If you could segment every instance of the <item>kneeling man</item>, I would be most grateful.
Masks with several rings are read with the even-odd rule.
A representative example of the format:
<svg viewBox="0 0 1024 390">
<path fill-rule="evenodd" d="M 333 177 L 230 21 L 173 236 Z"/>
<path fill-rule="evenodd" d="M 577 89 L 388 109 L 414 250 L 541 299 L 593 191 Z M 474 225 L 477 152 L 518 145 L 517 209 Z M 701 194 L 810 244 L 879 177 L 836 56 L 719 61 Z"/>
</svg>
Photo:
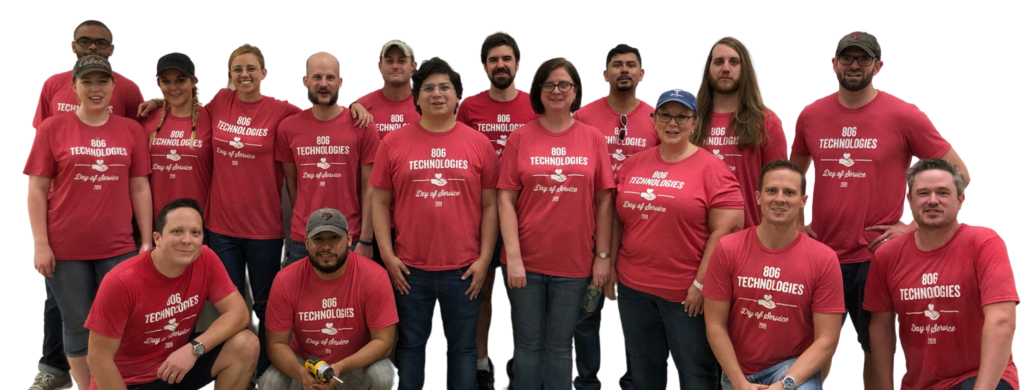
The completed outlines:
<svg viewBox="0 0 1024 390">
<path fill-rule="evenodd" d="M 722 381 L 723 389 L 818 390 L 822 388 L 822 366 L 833 356 L 838 343 L 844 309 L 841 269 L 835 252 L 825 245 L 799 232 L 797 218 L 807 202 L 806 181 L 796 165 L 786 160 L 774 160 L 763 167 L 755 197 L 763 215 L 760 225 L 723 237 L 714 250 L 707 269 L 702 291 L 705 297 L 705 317 L 708 340 L 726 376 Z"/>
<path fill-rule="evenodd" d="M 244 300 L 232 283 L 222 263 L 213 251 L 203 245 L 203 214 L 197 200 L 183 198 L 168 203 L 157 215 L 153 249 L 123 262 L 108 273 L 101 284 L 85 326 L 90 330 L 88 361 L 93 379 L 90 389 L 111 390 L 129 389 L 136 390 L 180 389 L 197 390 L 216 380 L 216 389 L 246 389 L 254 372 L 259 351 L 258 338 L 248 330 L 249 316 Z M 211 302 L 221 314 L 203 334 L 193 335 L 193 329 L 206 301 Z"/>
<path fill-rule="evenodd" d="M 338 210 L 326 208 L 315 211 L 308 219 L 306 229 L 306 248 L 310 256 L 297 261 L 279 272 L 273 284 L 267 310 L 267 336 L 268 354 L 274 365 L 260 378 L 259 389 L 264 390 L 293 390 L 297 389 L 344 390 L 392 389 L 394 369 L 387 357 L 393 347 L 398 317 L 390 280 L 385 270 L 370 259 L 349 251 L 348 225 L 344 215 Z M 335 376 L 330 382 L 320 383 L 303 365 L 311 355 L 331 365 Z"/>
<path fill-rule="evenodd" d="M 870 340 L 881 389 L 893 389 L 893 359 L 895 351 L 895 318 L 899 318 L 899 337 L 906 359 L 906 373 L 900 387 L 905 390 L 1019 389 L 1018 373 L 1010 355 L 1015 325 L 1015 306 L 1019 301 L 1006 245 L 999 235 L 991 229 L 959 223 L 957 217 L 964 200 L 965 181 L 961 173 L 948 162 L 936 159 L 918 161 L 906 174 L 909 190 L 907 197 L 918 231 L 894 237 L 879 248 L 869 269 L 863 308 L 871 312 Z"/>
</svg>

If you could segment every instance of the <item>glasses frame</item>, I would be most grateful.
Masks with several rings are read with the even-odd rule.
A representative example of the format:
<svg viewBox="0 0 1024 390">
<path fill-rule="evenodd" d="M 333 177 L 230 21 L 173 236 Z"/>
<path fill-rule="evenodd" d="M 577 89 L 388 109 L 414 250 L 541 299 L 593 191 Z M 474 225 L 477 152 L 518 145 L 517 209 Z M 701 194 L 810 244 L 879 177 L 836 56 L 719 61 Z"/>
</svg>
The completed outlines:
<svg viewBox="0 0 1024 390">
<path fill-rule="evenodd" d="M 869 55 L 859 56 L 841 55 L 836 57 L 839 64 L 844 65 L 852 65 L 856 61 L 860 66 L 865 67 L 872 65 L 876 60 L 875 58 Z M 844 57 L 849 59 L 849 62 L 844 62 Z M 867 63 L 864 63 L 866 59 Z"/>
<path fill-rule="evenodd" d="M 572 90 L 576 86 L 572 83 L 566 82 L 561 82 L 557 84 L 553 83 L 545 83 L 541 84 L 541 88 L 542 92 L 546 93 L 550 93 L 554 91 L 556 87 L 561 93 L 566 93 Z M 564 90 L 561 85 L 567 85 Z"/>
<path fill-rule="evenodd" d="M 662 123 L 670 123 L 674 121 L 677 125 L 682 126 L 698 117 L 695 115 L 670 115 L 667 113 L 656 113 L 652 114 Z M 664 115 L 669 118 L 667 121 L 661 116 Z M 679 117 L 686 118 L 681 120 L 680 121 Z"/>
<path fill-rule="evenodd" d="M 91 38 L 87 37 L 80 37 L 74 41 L 78 46 L 83 48 L 87 48 L 93 45 L 102 50 L 110 47 L 112 43 L 108 40 L 101 38 L 95 40 Z"/>
</svg>

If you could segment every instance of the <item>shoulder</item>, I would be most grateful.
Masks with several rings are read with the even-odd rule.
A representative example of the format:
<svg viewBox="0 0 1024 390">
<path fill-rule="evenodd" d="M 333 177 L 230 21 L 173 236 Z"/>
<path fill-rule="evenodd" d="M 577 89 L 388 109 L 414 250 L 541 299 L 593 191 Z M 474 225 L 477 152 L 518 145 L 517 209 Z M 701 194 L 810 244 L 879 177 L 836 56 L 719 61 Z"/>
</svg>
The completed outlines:
<svg viewBox="0 0 1024 390">
<path fill-rule="evenodd" d="M 36 132 L 52 132 L 63 127 L 75 125 L 76 118 L 74 117 L 77 113 L 73 112 L 66 112 L 57 114 L 49 117 L 39 124 Z M 114 115 L 110 116 L 114 118 Z"/>
<path fill-rule="evenodd" d="M 371 92 L 357 99 L 357 102 L 364 106 L 364 107 L 370 104 L 377 99 L 379 94 L 381 93 L 379 89 Z"/>
<path fill-rule="evenodd" d="M 479 93 L 465 98 L 460 105 L 460 110 L 464 107 L 469 107 L 474 108 L 485 102 L 484 98 L 485 99 L 489 97 L 485 95 L 489 92 L 486 90 Z"/>
<path fill-rule="evenodd" d="M 282 131 L 287 131 L 294 127 L 301 127 L 302 122 L 312 116 L 311 108 L 289 116 L 282 120 L 278 128 Z M 345 115 L 344 111 L 341 115 Z"/>
<path fill-rule="evenodd" d="M 606 101 L 608 97 L 603 97 L 596 100 L 581 107 L 575 114 L 579 117 L 592 116 L 602 108 L 602 105 L 607 105 Z"/>
<path fill-rule="evenodd" d="M 222 88 L 217 92 L 213 98 L 209 101 L 208 105 L 212 105 L 225 104 L 236 97 L 236 90 L 226 89 L 228 88 Z"/>
<path fill-rule="evenodd" d="M 815 261 L 824 264 L 838 263 L 838 257 L 834 250 L 833 250 L 823 243 L 808 236 L 803 233 L 798 233 L 801 240 L 800 245 L 802 249 L 802 252 L 806 254 L 806 258 L 810 261 Z"/>
<path fill-rule="evenodd" d="M 140 277 L 144 271 L 143 267 L 145 261 L 152 261 L 150 256 L 151 250 L 137 255 L 126 260 L 117 265 L 104 276 L 103 283 L 108 280 L 117 281 L 120 288 L 127 288 L 132 285 L 132 281 L 142 280 Z"/>
<path fill-rule="evenodd" d="M 653 114 L 653 113 L 655 109 L 647 103 L 641 100 L 637 108 L 637 112 L 641 114 Z"/>
<path fill-rule="evenodd" d="M 70 87 L 73 78 L 72 71 L 68 71 L 56 74 L 51 76 L 44 82 L 44 86 L 49 88 L 65 86 Z"/>
<path fill-rule="evenodd" d="M 454 131 L 458 131 L 460 136 L 465 137 L 470 140 L 477 143 L 481 142 L 485 143 L 489 148 L 490 144 L 490 140 L 482 132 L 475 130 L 467 125 L 461 122 L 457 121 L 455 126 L 453 129 Z"/>
<path fill-rule="evenodd" d="M 915 234 L 915 230 L 898 236 L 889 240 L 885 245 L 881 245 L 874 253 L 873 264 L 884 265 L 891 263 L 896 262 L 899 257 L 902 257 L 905 249 L 916 249 Z"/>
<path fill-rule="evenodd" d="M 134 120 L 111 114 L 108 120 L 109 123 L 118 127 L 127 129 L 133 132 L 143 132 L 143 128 L 142 125 Z"/>
<path fill-rule="evenodd" d="M 994 239 L 1002 242 L 1002 238 L 992 229 L 985 227 L 962 224 L 957 239 L 966 241 L 976 245 L 980 245 Z"/>
<path fill-rule="evenodd" d="M 122 91 L 128 90 L 131 92 L 138 92 L 139 88 L 136 83 L 124 76 L 115 71 L 114 74 L 115 82 Z"/>
<path fill-rule="evenodd" d="M 837 104 L 838 92 L 834 93 L 819 99 L 808 105 L 803 109 L 800 115 L 800 118 L 827 113 L 835 110 Z"/>
</svg>

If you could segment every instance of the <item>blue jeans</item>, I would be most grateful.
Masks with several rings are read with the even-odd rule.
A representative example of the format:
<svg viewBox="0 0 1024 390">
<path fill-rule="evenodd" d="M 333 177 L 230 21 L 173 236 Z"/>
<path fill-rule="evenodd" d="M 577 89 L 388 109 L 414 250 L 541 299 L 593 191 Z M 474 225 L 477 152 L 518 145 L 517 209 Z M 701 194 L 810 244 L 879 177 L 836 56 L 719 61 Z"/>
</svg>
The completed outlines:
<svg viewBox="0 0 1024 390">
<path fill-rule="evenodd" d="M 272 284 L 277 272 L 281 269 L 283 239 L 271 239 L 263 240 L 238 238 L 213 232 L 210 232 L 210 247 L 222 261 L 231 280 L 240 293 L 245 291 L 245 283 L 247 270 L 253 302 L 253 310 L 256 314 L 259 321 L 258 334 L 261 349 L 256 372 L 257 377 L 269 367 L 271 363 L 266 353 L 265 338 L 265 314 Z"/>
<path fill-rule="evenodd" d="M 747 381 L 752 384 L 771 385 L 782 380 L 788 370 L 796 361 L 798 357 L 793 357 L 777 364 L 761 372 L 750 375 L 746 377 Z M 799 390 L 822 390 L 822 373 L 820 370 L 802 384 L 795 389 Z M 735 390 L 726 374 L 722 375 L 721 385 L 723 390 Z"/>
<path fill-rule="evenodd" d="M 539 389 L 543 386 L 544 390 L 568 390 L 572 388 L 572 340 L 583 298 L 590 278 L 578 278 L 551 276 L 537 273 L 526 272 L 527 285 L 522 288 L 509 288 L 507 266 L 502 265 L 503 273 L 512 313 L 514 346 L 514 387 L 518 389 Z"/>
<path fill-rule="evenodd" d="M 591 314 L 581 308 L 574 336 L 574 340 L 576 352 L 576 364 L 578 375 L 574 380 L 573 384 L 576 390 L 598 390 L 602 387 L 597 375 L 601 361 L 600 334 L 601 312 L 605 303 L 603 293 L 596 310 Z M 626 358 L 626 371 L 620 379 L 619 383 L 621 390 L 633 390 L 634 388 L 629 355 L 627 351 Z"/>
<path fill-rule="evenodd" d="M 45 282 L 53 294 L 63 320 L 63 338 L 65 355 L 70 358 L 87 356 L 89 332 L 84 326 L 100 284 L 104 276 L 118 264 L 136 255 L 138 251 L 131 252 L 110 258 L 94 260 L 57 260 L 55 266 L 53 277 L 45 278 Z"/>
<path fill-rule="evenodd" d="M 681 388 L 706 389 L 716 389 L 719 373 L 717 361 L 707 339 L 703 314 L 691 318 L 680 302 L 672 302 L 651 294 L 638 291 L 619 282 L 618 295 L 618 307 L 634 382 L 635 388 L 640 390 L 655 389 L 665 389 L 667 384 L 667 360 L 670 352 L 676 366 Z"/>
<path fill-rule="evenodd" d="M 56 376 L 66 375 L 70 370 L 70 366 L 64 353 L 63 334 L 63 325 L 61 315 L 55 299 L 48 285 L 44 284 L 46 295 L 46 299 L 44 303 L 44 318 L 43 331 L 44 335 L 42 352 L 42 356 L 39 361 L 38 369 Z"/>
<path fill-rule="evenodd" d="M 447 389 L 452 390 L 476 390 L 476 369 L 477 351 L 475 339 L 481 303 L 480 299 L 471 300 L 465 293 L 469 288 L 473 278 L 460 279 L 469 267 L 445 271 L 429 271 L 408 267 L 410 274 L 404 276 L 410 287 L 408 295 L 396 294 L 396 303 L 399 320 L 397 328 L 398 338 L 396 345 L 395 362 L 398 372 L 400 390 L 418 390 L 424 388 L 426 344 L 430 336 L 435 302 L 440 303 L 442 321 L 447 342 Z"/>
<path fill-rule="evenodd" d="M 962 382 L 953 389 L 951 390 L 974 390 L 975 384 L 977 377 L 976 376 L 967 379 Z M 996 387 L 996 390 L 1013 390 L 1012 386 L 1004 379 L 1000 379 L 1000 380 Z"/>
<path fill-rule="evenodd" d="M 303 258 L 308 257 L 308 251 L 304 241 L 296 241 L 289 239 L 288 250 L 284 266 L 290 265 L 290 264 Z"/>
</svg>

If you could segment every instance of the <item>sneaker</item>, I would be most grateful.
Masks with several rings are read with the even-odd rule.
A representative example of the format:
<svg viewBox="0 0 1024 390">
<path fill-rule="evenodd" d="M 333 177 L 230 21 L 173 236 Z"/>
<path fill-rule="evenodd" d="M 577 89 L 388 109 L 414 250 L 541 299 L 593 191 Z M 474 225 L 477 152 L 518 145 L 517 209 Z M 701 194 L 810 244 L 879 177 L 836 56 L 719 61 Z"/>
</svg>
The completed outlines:
<svg viewBox="0 0 1024 390">
<path fill-rule="evenodd" d="M 514 390 L 514 359 L 509 359 L 506 366 L 506 371 L 508 375 L 509 379 L 509 383 L 508 390 Z"/>
<path fill-rule="evenodd" d="M 489 357 L 488 358 L 488 365 L 490 370 L 477 370 L 477 390 L 494 390 L 494 367 Z"/>
<path fill-rule="evenodd" d="M 66 374 L 59 376 L 55 376 L 47 372 L 41 371 L 36 376 L 34 382 L 30 387 L 29 390 L 50 390 L 69 389 L 72 385 L 72 380 L 70 375 Z"/>
</svg>

